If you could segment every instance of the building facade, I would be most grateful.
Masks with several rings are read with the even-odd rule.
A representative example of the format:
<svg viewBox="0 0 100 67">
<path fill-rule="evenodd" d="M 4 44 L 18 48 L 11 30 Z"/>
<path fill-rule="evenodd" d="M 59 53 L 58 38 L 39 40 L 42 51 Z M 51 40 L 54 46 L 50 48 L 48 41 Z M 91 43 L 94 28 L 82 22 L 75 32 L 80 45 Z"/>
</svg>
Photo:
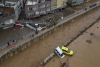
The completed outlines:
<svg viewBox="0 0 100 67">
<path fill-rule="evenodd" d="M 68 0 L 68 4 L 70 4 L 72 6 L 80 5 L 84 3 L 90 1 L 88 0 Z"/>
<path fill-rule="evenodd" d="M 46 1 L 38 2 L 40 1 L 35 2 L 31 1 L 27 1 L 26 5 L 25 6 L 25 10 L 26 18 L 31 18 L 38 17 L 38 16 L 46 14 L 51 11 L 51 2 L 50 1 Z"/>
<path fill-rule="evenodd" d="M 15 21 L 18 20 L 19 16 L 21 12 L 21 8 L 22 9 L 25 2 L 25 0 L 3 0 L 3 1 L 0 6 L 0 20 L 1 18 L 0 23 L 0 27 L 6 27 L 6 28 L 13 24 L 15 24 Z M 8 23 L 6 22 L 9 21 Z M 3 4 L 3 5 L 2 6 L 2 4 Z"/>
<path fill-rule="evenodd" d="M 24 1 L 26 0 L 7 0 L 6 2 L 5 0 L 5 5 L 6 7 L 13 8 L 14 9 L 15 19 L 16 21 L 18 19 L 21 12 L 22 7 L 23 9 Z"/>
<path fill-rule="evenodd" d="M 59 9 L 63 8 L 67 6 L 67 0 L 51 0 L 51 10 Z"/>
</svg>

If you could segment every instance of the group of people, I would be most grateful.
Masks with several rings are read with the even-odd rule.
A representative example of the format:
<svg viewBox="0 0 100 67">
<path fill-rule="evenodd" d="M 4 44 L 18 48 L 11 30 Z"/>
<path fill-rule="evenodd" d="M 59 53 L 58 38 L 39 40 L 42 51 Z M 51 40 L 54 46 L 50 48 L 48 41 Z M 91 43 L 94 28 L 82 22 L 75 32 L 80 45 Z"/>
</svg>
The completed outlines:
<svg viewBox="0 0 100 67">
<path fill-rule="evenodd" d="M 14 45 L 16 42 L 16 40 L 11 41 L 13 42 L 8 42 L 7 45 L 10 46 L 10 45 L 13 46 L 14 46 Z"/>
</svg>

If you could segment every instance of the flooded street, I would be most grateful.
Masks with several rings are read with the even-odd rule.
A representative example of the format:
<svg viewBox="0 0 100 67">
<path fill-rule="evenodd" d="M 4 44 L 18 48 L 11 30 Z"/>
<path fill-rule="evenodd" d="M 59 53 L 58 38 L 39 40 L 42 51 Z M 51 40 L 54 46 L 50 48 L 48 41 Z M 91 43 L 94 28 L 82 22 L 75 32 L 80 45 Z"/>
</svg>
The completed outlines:
<svg viewBox="0 0 100 67">
<path fill-rule="evenodd" d="M 61 63 L 67 62 L 66 61 L 68 58 L 68 64 L 69 62 L 68 67 L 99 67 L 100 65 L 100 52 L 99 54 L 100 50 L 100 20 L 99 22 L 94 25 L 94 26 L 90 28 L 75 40 L 71 43 L 68 47 L 74 51 L 74 55 L 72 56 L 67 56 L 66 54 L 66 57 L 62 59 L 61 59 L 57 56 L 56 56 L 48 63 L 43 67 L 51 67 L 52 66 L 57 67 L 61 67 Z M 88 43 L 87 40 L 90 40 L 91 42 L 92 43 Z M 92 33 L 93 33 L 93 35 L 89 35 Z"/>
<path fill-rule="evenodd" d="M 53 52 L 54 48 L 58 46 L 61 46 L 62 44 L 63 43 L 75 36 L 75 35 L 86 27 L 96 20 L 100 15 L 99 16 L 100 10 L 100 8 L 96 8 L 98 9 L 95 9 L 83 16 L 73 21 L 69 24 L 63 27 L 57 31 L 48 36 L 42 40 L 38 42 L 33 45 L 32 45 L 23 51 L 16 55 L 3 62 L 4 63 L 0 64 L 0 67 L 38 67 L 41 61 Z M 60 67 L 60 61 L 62 62 L 66 61 L 67 58 L 69 58 L 69 67 L 98 67 L 100 66 L 100 62 L 99 57 L 100 59 L 99 49 L 100 45 L 99 44 L 99 39 L 100 33 L 99 29 L 100 28 L 96 28 L 95 32 L 92 38 L 92 43 L 89 44 L 89 43 L 85 41 L 90 39 L 90 35 L 91 31 L 93 31 L 94 27 L 93 29 L 94 26 L 91 28 L 67 47 L 71 48 L 74 52 L 74 55 L 70 57 L 68 56 L 67 56 L 63 59 L 61 59 L 57 56 L 54 57 L 49 63 L 44 66 L 47 67 Z M 100 24 L 98 24 L 98 27 L 100 26 Z"/>
<path fill-rule="evenodd" d="M 72 58 L 69 59 L 69 67 L 81 67 L 79 66 L 84 67 L 99 67 L 100 65 L 100 52 L 99 54 L 100 51 L 100 20 L 98 25 L 98 23 L 96 24 L 91 28 L 85 32 L 85 33 L 72 43 L 71 43 L 69 47 L 73 49 L 76 53 L 75 54 Z M 85 42 L 88 40 L 91 40 L 92 43 Z M 90 35 L 92 33 L 95 35 Z M 97 28 L 98 26 L 99 28 Z M 94 33 L 93 31 L 94 29 Z"/>
</svg>

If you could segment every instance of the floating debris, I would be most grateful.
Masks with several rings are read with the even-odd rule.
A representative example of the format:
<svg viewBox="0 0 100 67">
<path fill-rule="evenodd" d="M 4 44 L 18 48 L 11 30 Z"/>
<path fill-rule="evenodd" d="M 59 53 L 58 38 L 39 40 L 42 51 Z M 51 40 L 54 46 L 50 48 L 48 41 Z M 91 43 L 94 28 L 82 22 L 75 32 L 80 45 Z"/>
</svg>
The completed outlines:
<svg viewBox="0 0 100 67">
<path fill-rule="evenodd" d="M 90 33 L 90 35 L 95 35 L 92 33 Z"/>
<path fill-rule="evenodd" d="M 98 26 L 97 28 L 99 28 Z"/>
<path fill-rule="evenodd" d="M 67 59 L 66 62 L 65 62 L 60 66 L 63 67 L 69 67 L 69 59 Z"/>
<path fill-rule="evenodd" d="M 86 42 L 91 43 L 93 42 L 90 40 L 86 40 Z"/>
</svg>

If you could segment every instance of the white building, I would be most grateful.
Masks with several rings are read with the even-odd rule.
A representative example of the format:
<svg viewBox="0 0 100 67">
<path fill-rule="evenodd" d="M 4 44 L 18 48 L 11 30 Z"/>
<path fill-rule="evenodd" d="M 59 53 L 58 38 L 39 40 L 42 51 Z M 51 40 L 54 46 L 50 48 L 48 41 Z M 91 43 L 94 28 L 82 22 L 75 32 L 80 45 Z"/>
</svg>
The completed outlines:
<svg viewBox="0 0 100 67">
<path fill-rule="evenodd" d="M 7 7 L 14 8 L 15 16 L 15 20 L 17 20 L 18 19 L 21 12 L 22 7 L 23 9 L 23 5 L 24 1 L 23 3 L 24 0 L 14 0 L 12 1 L 10 0 L 6 1 L 5 2 L 5 6 Z"/>
<path fill-rule="evenodd" d="M 24 5 L 26 0 L 4 0 L 2 4 L 0 5 L 4 4 L 2 5 L 5 5 L 0 7 L 0 12 L 3 14 L 0 14 L 0 20 L 1 18 L 0 23 L 0 27 L 10 26 L 11 25 L 15 24 L 15 21 L 18 20 L 19 16 L 21 12 L 22 7 L 23 9 L 23 5 Z M 9 17 L 11 18 L 8 18 Z M 6 19 L 5 20 L 5 18 L 6 18 Z M 10 22 L 7 22 L 8 21 Z"/>
</svg>

